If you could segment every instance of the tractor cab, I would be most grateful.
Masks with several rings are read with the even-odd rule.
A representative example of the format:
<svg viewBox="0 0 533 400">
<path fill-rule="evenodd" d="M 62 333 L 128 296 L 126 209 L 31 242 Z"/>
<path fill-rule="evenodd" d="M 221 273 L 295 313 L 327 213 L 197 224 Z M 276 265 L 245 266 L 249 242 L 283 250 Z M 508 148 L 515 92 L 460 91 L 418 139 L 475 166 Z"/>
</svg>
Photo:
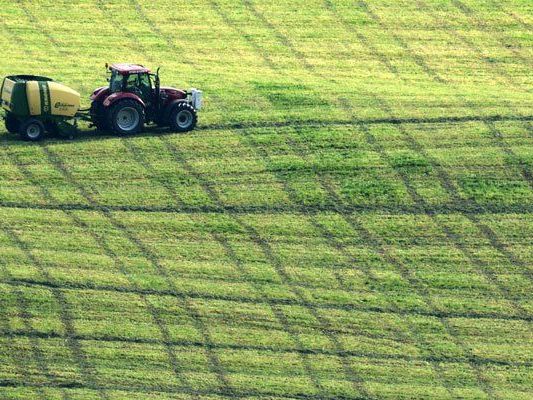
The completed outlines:
<svg viewBox="0 0 533 400">
<path fill-rule="evenodd" d="M 151 74 L 150 70 L 140 65 L 126 64 L 115 64 L 108 68 L 111 73 L 109 89 L 109 93 L 126 92 L 136 94 L 146 105 L 150 105 L 154 100 L 156 86 L 159 86 L 159 78 L 158 74 Z"/>
</svg>

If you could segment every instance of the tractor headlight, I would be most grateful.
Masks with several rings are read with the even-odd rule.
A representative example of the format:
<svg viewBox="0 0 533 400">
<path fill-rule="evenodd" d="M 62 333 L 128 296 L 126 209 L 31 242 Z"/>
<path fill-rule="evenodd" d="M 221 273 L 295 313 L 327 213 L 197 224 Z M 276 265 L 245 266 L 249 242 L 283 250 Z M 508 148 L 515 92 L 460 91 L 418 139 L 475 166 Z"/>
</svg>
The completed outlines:
<svg viewBox="0 0 533 400">
<path fill-rule="evenodd" d="M 202 96 L 203 94 L 201 90 L 193 89 L 190 90 L 191 96 L 191 102 L 193 107 L 197 110 L 199 110 L 202 106 Z"/>
</svg>

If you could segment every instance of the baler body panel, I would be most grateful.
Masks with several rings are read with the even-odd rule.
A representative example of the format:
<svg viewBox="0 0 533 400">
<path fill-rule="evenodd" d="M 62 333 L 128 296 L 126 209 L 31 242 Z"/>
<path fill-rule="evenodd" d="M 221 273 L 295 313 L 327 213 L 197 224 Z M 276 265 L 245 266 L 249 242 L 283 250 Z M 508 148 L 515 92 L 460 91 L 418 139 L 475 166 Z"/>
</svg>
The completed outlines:
<svg viewBox="0 0 533 400">
<path fill-rule="evenodd" d="M 80 107 L 80 94 L 68 87 L 53 81 L 49 78 L 36 76 L 22 75 L 18 75 L 5 78 L 2 87 L 2 107 L 8 111 L 20 117 L 33 116 L 47 116 L 74 117 Z"/>
<path fill-rule="evenodd" d="M 48 85 L 50 90 L 51 110 L 52 115 L 72 117 L 77 113 L 80 108 L 80 94 L 74 90 L 64 85 L 54 82 L 49 82 Z"/>
<path fill-rule="evenodd" d="M 20 116 L 25 116 L 29 115 L 29 110 L 26 95 L 26 87 L 25 83 L 19 82 L 8 77 L 3 80 L 1 98 L 2 108 L 15 115 Z"/>
</svg>

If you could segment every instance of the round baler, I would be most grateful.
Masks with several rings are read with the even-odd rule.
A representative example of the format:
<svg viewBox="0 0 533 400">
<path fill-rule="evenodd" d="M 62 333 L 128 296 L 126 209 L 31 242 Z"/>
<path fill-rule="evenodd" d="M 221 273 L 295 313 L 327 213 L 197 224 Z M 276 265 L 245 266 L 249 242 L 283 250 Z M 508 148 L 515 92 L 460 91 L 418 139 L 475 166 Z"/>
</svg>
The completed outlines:
<svg viewBox="0 0 533 400">
<path fill-rule="evenodd" d="M 30 75 L 14 75 L 4 78 L 1 89 L 1 104 L 6 113 L 5 118 L 6 127 L 9 132 L 20 134 L 25 140 L 36 141 L 41 139 L 46 132 L 70 132 L 75 129 L 76 121 L 80 107 L 80 93 L 47 77 Z"/>
</svg>

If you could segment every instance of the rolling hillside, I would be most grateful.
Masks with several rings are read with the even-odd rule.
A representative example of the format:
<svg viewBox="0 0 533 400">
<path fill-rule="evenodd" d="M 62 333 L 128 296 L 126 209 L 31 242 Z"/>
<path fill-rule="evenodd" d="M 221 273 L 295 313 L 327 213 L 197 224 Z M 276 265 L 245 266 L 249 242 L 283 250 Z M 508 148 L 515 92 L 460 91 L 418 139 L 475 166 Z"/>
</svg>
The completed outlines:
<svg viewBox="0 0 533 400">
<path fill-rule="evenodd" d="M 38 144 L 23 142 L 0 127 L 0 399 L 126 400 L 221 399 L 530 399 L 533 388 L 533 242 L 533 72 L 533 8 L 530 1 L 418 0 L 409 1 L 287 0 L 192 0 L 188 1 L 92 0 L 0 0 L 0 74 L 33 73 L 52 77 L 81 92 L 85 107 L 94 88 L 105 84 L 104 62 L 134 62 L 161 68 L 162 84 L 204 90 L 205 102 L 196 131 L 181 135 L 154 128 L 132 137 L 105 136 L 85 127 L 75 139 L 50 138 Z"/>
</svg>

